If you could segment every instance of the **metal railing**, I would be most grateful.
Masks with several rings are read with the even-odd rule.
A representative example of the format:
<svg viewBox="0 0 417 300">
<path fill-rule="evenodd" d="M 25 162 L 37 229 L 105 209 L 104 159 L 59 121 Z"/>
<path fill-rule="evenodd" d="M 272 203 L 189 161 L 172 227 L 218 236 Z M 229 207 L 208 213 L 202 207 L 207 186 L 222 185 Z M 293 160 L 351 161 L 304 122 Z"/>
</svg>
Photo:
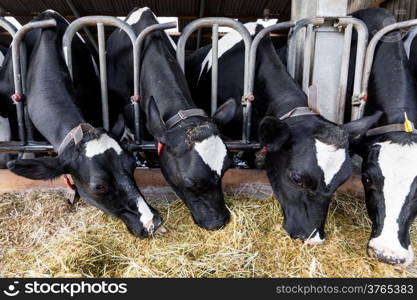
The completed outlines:
<svg viewBox="0 0 417 300">
<path fill-rule="evenodd" d="M 116 27 L 123 31 L 128 35 L 133 47 L 133 64 L 137 65 L 137 53 L 134 48 L 136 37 L 136 35 L 130 25 L 115 17 L 109 16 L 87 16 L 75 20 L 69 25 L 64 34 L 62 43 L 65 60 L 69 70 L 71 77 L 73 77 L 72 55 L 71 46 L 74 35 L 82 28 L 88 26 L 97 26 L 98 41 L 99 63 L 100 84 L 101 90 L 102 112 L 103 127 L 108 131 L 110 126 L 109 121 L 109 114 L 107 80 L 107 70 L 106 57 L 105 42 L 104 25 Z M 133 67 L 134 71 L 134 83 L 138 75 L 136 73 L 137 69 Z"/>
<path fill-rule="evenodd" d="M 340 70 L 339 87 L 336 101 L 338 108 L 334 121 L 339 124 L 343 124 L 344 118 L 346 97 L 351 47 L 352 30 L 355 29 L 358 37 L 354 80 L 352 102 L 352 118 L 356 114 L 356 110 L 361 93 L 362 71 L 365 58 L 365 52 L 368 40 L 368 32 L 366 26 L 361 20 L 350 17 L 342 17 L 330 18 L 319 17 L 315 18 L 310 18 L 299 20 L 293 28 L 288 41 L 287 71 L 294 78 L 296 77 L 297 63 L 296 64 L 297 54 L 297 47 L 296 43 L 298 35 L 302 29 L 306 29 L 303 53 L 302 75 L 301 80 L 303 91 L 309 95 L 311 73 L 313 56 L 313 51 L 315 43 L 315 30 L 329 22 L 333 22 L 333 26 L 340 30 L 344 29 L 343 45 Z M 318 108 L 320 103 L 309 103 L 314 108 Z"/>
<path fill-rule="evenodd" d="M 185 46 L 188 39 L 192 33 L 198 29 L 208 27 L 212 27 L 212 67 L 211 74 L 212 78 L 211 95 L 211 114 L 213 115 L 217 108 L 218 69 L 218 30 L 219 26 L 227 26 L 237 31 L 241 36 L 243 40 L 245 48 L 244 69 L 244 77 L 242 101 L 243 111 L 242 143 L 250 143 L 251 105 L 253 100 L 253 96 L 249 89 L 250 85 L 249 81 L 250 79 L 249 69 L 250 57 L 250 51 L 252 42 L 252 38 L 248 30 L 239 22 L 229 18 L 213 17 L 208 18 L 203 18 L 195 20 L 187 25 L 183 30 L 177 44 L 177 60 L 184 73 L 185 69 Z"/>
<path fill-rule="evenodd" d="M 383 28 L 376 33 L 371 40 L 366 50 L 365 61 L 363 69 L 363 75 L 362 80 L 361 93 L 359 99 L 359 105 L 355 119 L 363 118 L 367 97 L 369 80 L 372 67 L 374 59 L 375 51 L 377 45 L 380 40 L 387 34 L 395 30 L 412 27 L 417 25 L 417 19 L 396 23 L 389 25 Z"/>
<path fill-rule="evenodd" d="M 16 142 L 10 141 L 0 142 L 0 152 L 38 152 L 49 151 L 51 148 L 49 144 L 44 147 L 44 145 L 28 140 L 27 130 L 28 130 L 27 126 L 30 121 L 25 112 L 25 104 L 24 104 L 26 88 L 25 84 L 26 68 L 26 51 L 23 41 L 25 34 L 32 30 L 57 26 L 56 25 L 56 21 L 52 19 L 48 20 L 38 21 L 31 22 L 23 26 L 17 31 L 14 26 L 4 19 L 0 17 L 0 26 L 8 32 L 13 38 L 11 46 L 12 48 L 12 59 L 13 73 L 14 89 L 15 91 L 11 98 L 16 105 L 17 121 L 19 136 L 20 141 Z M 30 137 L 32 138 L 32 133 Z"/>
</svg>

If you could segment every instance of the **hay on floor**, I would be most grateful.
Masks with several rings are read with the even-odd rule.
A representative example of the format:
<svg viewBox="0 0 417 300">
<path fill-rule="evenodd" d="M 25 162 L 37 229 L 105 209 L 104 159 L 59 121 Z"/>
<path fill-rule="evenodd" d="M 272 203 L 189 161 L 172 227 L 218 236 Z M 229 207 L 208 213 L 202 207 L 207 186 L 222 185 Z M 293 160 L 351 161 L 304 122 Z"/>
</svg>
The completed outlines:
<svg viewBox="0 0 417 300">
<path fill-rule="evenodd" d="M 370 222 L 366 214 L 363 200 L 342 193 L 336 196 L 330 209 L 326 228 L 328 235 L 324 245 L 311 248 L 289 238 L 282 228 L 282 214 L 276 200 L 272 198 L 265 199 L 247 198 L 240 196 L 227 198 L 227 203 L 232 215 L 231 222 L 223 229 L 216 231 L 205 231 L 194 224 L 186 207 L 179 200 L 169 204 L 154 205 L 163 215 L 168 232 L 145 240 L 135 238 L 129 234 L 121 221 L 108 216 L 96 209 L 83 203 L 70 206 L 59 192 L 32 191 L 25 193 L 7 193 L 0 195 L 0 277 L 7 277 L 181 277 L 399 277 L 416 276 L 416 264 L 406 269 L 377 262 L 366 255 L 366 246 L 370 230 Z M 413 223 L 412 232 L 413 247 L 416 248 L 417 224 Z"/>
</svg>

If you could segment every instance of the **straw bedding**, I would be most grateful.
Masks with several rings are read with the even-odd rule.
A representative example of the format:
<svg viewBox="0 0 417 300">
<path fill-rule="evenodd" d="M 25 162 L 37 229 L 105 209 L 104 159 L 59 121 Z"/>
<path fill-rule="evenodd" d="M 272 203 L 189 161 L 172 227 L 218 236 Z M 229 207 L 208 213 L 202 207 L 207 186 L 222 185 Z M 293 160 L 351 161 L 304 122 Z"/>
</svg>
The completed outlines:
<svg viewBox="0 0 417 300">
<path fill-rule="evenodd" d="M 226 201 L 232 215 L 231 222 L 223 229 L 216 231 L 205 231 L 194 224 L 186 207 L 179 201 L 153 204 L 163 215 L 167 232 L 157 234 L 153 238 L 141 240 L 130 235 L 120 220 L 108 216 L 96 209 L 81 202 L 73 206 L 68 204 L 60 191 L 32 191 L 24 193 L 5 193 L 0 195 L 0 277 L 28 277 L 413 277 L 417 276 L 417 264 L 407 268 L 379 263 L 366 256 L 366 246 L 370 230 L 370 222 L 366 213 L 363 199 L 340 193 L 335 196 L 329 214 L 326 227 L 328 235 L 324 245 L 313 247 L 304 246 L 300 241 L 290 239 L 281 226 L 283 217 L 278 204 L 274 198 L 260 199 L 241 196 L 229 196 Z M 417 248 L 417 222 L 412 225 L 413 248 Z"/>
</svg>

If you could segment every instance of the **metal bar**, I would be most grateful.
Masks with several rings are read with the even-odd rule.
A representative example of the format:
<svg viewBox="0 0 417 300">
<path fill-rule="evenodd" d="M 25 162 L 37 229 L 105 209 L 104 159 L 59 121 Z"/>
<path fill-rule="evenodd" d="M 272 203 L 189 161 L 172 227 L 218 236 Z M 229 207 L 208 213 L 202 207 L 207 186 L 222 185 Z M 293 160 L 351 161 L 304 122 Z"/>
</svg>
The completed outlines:
<svg viewBox="0 0 417 300">
<path fill-rule="evenodd" d="M 311 62 L 312 58 L 313 36 L 313 24 L 308 24 L 307 27 L 306 33 L 305 44 L 303 62 L 303 69 L 302 86 L 303 90 L 307 95 L 309 90 L 310 80 Z"/>
<path fill-rule="evenodd" d="M 359 110 L 357 109 L 358 101 L 360 104 L 361 94 L 361 86 L 363 78 L 363 71 L 365 59 L 365 55 L 366 49 L 368 42 L 368 30 L 365 23 L 359 19 L 353 18 L 339 18 L 338 25 L 345 26 L 351 24 L 357 33 L 357 45 L 356 56 L 355 69 L 353 89 L 352 101 L 352 105 L 351 120 L 357 120 L 359 115 Z"/>
<path fill-rule="evenodd" d="M 200 28 L 198 29 L 196 45 L 196 50 L 200 48 L 202 33 L 202 28 Z M 205 2 L 205 0 L 200 0 L 199 17 L 199 18 L 203 18 L 204 14 Z"/>
<path fill-rule="evenodd" d="M 363 72 L 362 84 L 362 88 L 360 98 L 360 105 L 357 111 L 357 119 L 363 116 L 367 95 L 368 89 L 369 79 L 372 67 L 376 46 L 383 36 L 395 30 L 399 29 L 406 28 L 417 25 L 417 19 L 413 19 L 415 20 L 410 20 L 389 25 L 383 28 L 376 33 L 371 40 L 366 50 L 365 62 Z"/>
<path fill-rule="evenodd" d="M 263 29 L 257 33 L 252 42 L 250 49 L 248 71 L 248 84 L 246 96 L 249 101 L 247 101 L 247 107 L 246 120 L 244 117 L 244 123 L 246 140 L 247 144 L 250 140 L 251 135 L 252 117 L 252 101 L 254 100 L 254 96 L 253 96 L 255 80 L 256 66 L 256 60 L 258 47 L 261 41 L 265 36 L 273 31 L 280 31 L 287 30 L 292 27 L 297 23 L 294 21 L 286 21 L 288 22 L 283 22 L 269 26 Z"/>
<path fill-rule="evenodd" d="M 87 36 L 91 44 L 98 54 L 98 46 L 91 31 L 87 28 L 83 28 L 83 29 Z M 70 9 L 73 13 L 76 18 L 80 18 L 81 16 L 78 10 L 75 6 L 72 0 L 66 0 L 66 2 Z"/>
<path fill-rule="evenodd" d="M 106 61 L 105 44 L 104 25 L 113 26 L 123 30 L 128 36 L 132 44 L 133 50 L 134 64 L 136 61 L 136 54 L 135 45 L 136 35 L 131 26 L 115 17 L 109 16 L 86 16 L 73 21 L 66 30 L 63 37 L 62 44 L 64 56 L 71 78 L 73 78 L 73 74 L 72 55 L 71 46 L 73 38 L 77 31 L 86 26 L 96 25 L 98 30 L 99 49 L 100 71 L 100 81 L 101 89 L 102 107 L 103 127 L 107 130 L 109 130 L 109 118 L 108 99 Z"/>
<path fill-rule="evenodd" d="M 249 92 L 249 60 L 252 38 L 248 30 L 239 22 L 229 18 L 215 17 L 208 18 L 204 18 L 195 20 L 187 25 L 183 30 L 177 44 L 177 59 L 180 66 L 183 71 L 185 70 L 185 46 L 189 37 L 197 28 L 210 27 L 215 24 L 219 26 L 227 26 L 237 31 L 241 35 L 245 45 L 244 78 L 244 93 L 242 97 L 243 111 L 243 116 L 242 139 L 244 142 L 249 143 L 250 135 L 248 135 L 247 118 L 250 102 L 248 99 L 253 96 Z"/>
<path fill-rule="evenodd" d="M 140 73 L 142 54 L 143 45 L 146 37 L 150 34 L 154 32 L 168 29 L 176 27 L 176 22 L 171 22 L 167 23 L 150 25 L 143 30 L 141 32 L 135 40 L 133 45 L 134 49 L 133 53 L 134 83 L 134 94 L 131 98 L 134 106 L 135 132 L 134 133 L 135 137 L 135 141 L 141 143 L 140 124 L 140 108 L 139 104 L 140 98 Z"/>
<path fill-rule="evenodd" d="M 97 23 L 98 42 L 99 46 L 99 65 L 100 75 L 101 93 L 102 109 L 102 113 L 103 127 L 108 131 L 110 126 L 109 123 L 109 113 L 108 100 L 107 77 L 107 71 L 105 43 L 105 38 L 104 27 L 103 23 Z"/>
<path fill-rule="evenodd" d="M 265 36 L 273 31 L 280 31 L 287 30 L 296 25 L 298 23 L 295 21 L 286 21 L 288 22 L 283 22 L 272 25 L 265 28 L 258 32 L 254 38 L 252 44 L 250 51 L 250 55 L 249 74 L 250 78 L 249 79 L 249 92 L 253 94 L 254 87 L 256 68 L 256 60 L 258 47 L 261 41 Z"/>
<path fill-rule="evenodd" d="M 352 24 L 348 24 L 345 29 L 344 34 L 343 52 L 342 54 L 340 74 L 339 87 L 338 100 L 337 102 L 338 106 L 338 110 L 336 120 L 336 124 L 343 124 L 344 119 L 345 107 L 347 88 L 348 77 L 350 56 L 351 48 L 352 30 L 353 26 Z"/>
<path fill-rule="evenodd" d="M 212 117 L 215 113 L 217 109 L 218 86 L 218 44 L 219 40 L 218 28 L 219 28 L 218 24 L 213 24 L 212 31 L 212 58 L 211 79 L 212 77 L 211 84 L 211 115 Z"/>
<path fill-rule="evenodd" d="M 0 152 L 17 153 L 21 152 L 44 153 L 55 153 L 53 146 L 45 142 L 30 142 L 26 145 L 19 144 L 21 142 L 11 141 L 0 141 Z M 244 143 L 240 141 L 230 141 L 225 143 L 227 148 L 231 151 L 256 151 L 261 149 L 262 145 L 258 143 Z M 138 143 L 132 142 L 134 143 L 127 143 L 126 146 L 128 150 L 133 151 L 153 151 L 157 150 L 157 146 L 152 142 Z"/>
<path fill-rule="evenodd" d="M 0 17 L 0 27 L 1 27 L 6 31 L 12 36 L 13 39 L 16 34 L 17 30 L 15 26 L 4 18 L 2 17 Z"/>
<path fill-rule="evenodd" d="M 25 121 L 24 102 L 23 95 L 24 89 L 22 75 L 22 69 L 20 53 L 21 45 L 24 35 L 29 31 L 35 29 L 51 27 L 56 26 L 56 20 L 42 20 L 44 21 L 31 22 L 21 27 L 16 33 L 13 39 L 12 46 L 12 56 L 13 72 L 15 91 L 14 100 L 16 104 L 17 108 L 17 113 L 19 133 L 19 137 L 23 145 L 27 145 L 27 137 L 25 128 Z"/>
<path fill-rule="evenodd" d="M 93 26 L 98 24 L 96 23 L 102 23 L 107 26 L 113 26 L 118 28 L 122 30 L 127 34 L 133 46 L 136 38 L 136 35 L 130 25 L 129 25 L 117 18 L 112 16 L 87 16 L 74 20 L 68 27 L 63 37 L 62 45 L 63 47 L 64 57 L 70 73 L 71 77 L 73 76 L 72 64 L 72 60 L 71 45 L 73 37 L 77 31 L 86 26 Z"/>
<path fill-rule="evenodd" d="M 417 27 L 412 27 L 414 28 L 410 29 L 407 35 L 406 42 L 405 40 L 404 45 L 407 55 L 408 59 L 410 55 L 411 47 L 412 43 L 417 34 Z"/>
<path fill-rule="evenodd" d="M 288 39 L 288 45 L 287 66 L 287 70 L 291 77 L 295 78 L 296 60 L 296 38 L 299 31 L 306 26 L 310 24 L 314 26 L 319 26 L 324 24 L 325 19 L 320 17 L 318 18 L 308 18 L 299 20 L 294 26 L 292 30 Z"/>
<path fill-rule="evenodd" d="M 258 143 L 245 143 L 241 141 L 228 141 L 230 142 L 225 142 L 225 144 L 228 150 L 233 151 L 256 151 L 261 149 L 262 145 Z M 157 150 L 157 147 L 154 142 L 146 142 L 144 143 L 129 143 L 127 144 L 127 148 L 128 150 L 133 152 L 148 151 L 153 151 Z"/>
<path fill-rule="evenodd" d="M 47 143 L 37 142 L 29 142 L 28 144 L 24 145 L 23 146 L 20 142 L 12 141 L 1 141 L 0 144 L 0 152 L 17 153 L 22 152 L 43 153 L 51 153 L 55 152 L 53 146 Z"/>
</svg>

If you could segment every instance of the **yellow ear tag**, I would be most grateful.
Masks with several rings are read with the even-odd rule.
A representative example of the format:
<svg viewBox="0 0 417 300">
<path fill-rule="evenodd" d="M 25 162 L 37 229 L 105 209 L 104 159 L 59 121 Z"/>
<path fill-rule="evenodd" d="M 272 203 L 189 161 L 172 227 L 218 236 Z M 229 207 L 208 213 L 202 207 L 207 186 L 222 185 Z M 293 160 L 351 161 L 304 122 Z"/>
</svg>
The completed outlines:
<svg viewBox="0 0 417 300">
<path fill-rule="evenodd" d="M 404 114 L 405 116 L 404 128 L 405 132 L 409 133 L 413 132 L 413 123 L 409 120 L 408 119 L 406 111 Z"/>
</svg>

